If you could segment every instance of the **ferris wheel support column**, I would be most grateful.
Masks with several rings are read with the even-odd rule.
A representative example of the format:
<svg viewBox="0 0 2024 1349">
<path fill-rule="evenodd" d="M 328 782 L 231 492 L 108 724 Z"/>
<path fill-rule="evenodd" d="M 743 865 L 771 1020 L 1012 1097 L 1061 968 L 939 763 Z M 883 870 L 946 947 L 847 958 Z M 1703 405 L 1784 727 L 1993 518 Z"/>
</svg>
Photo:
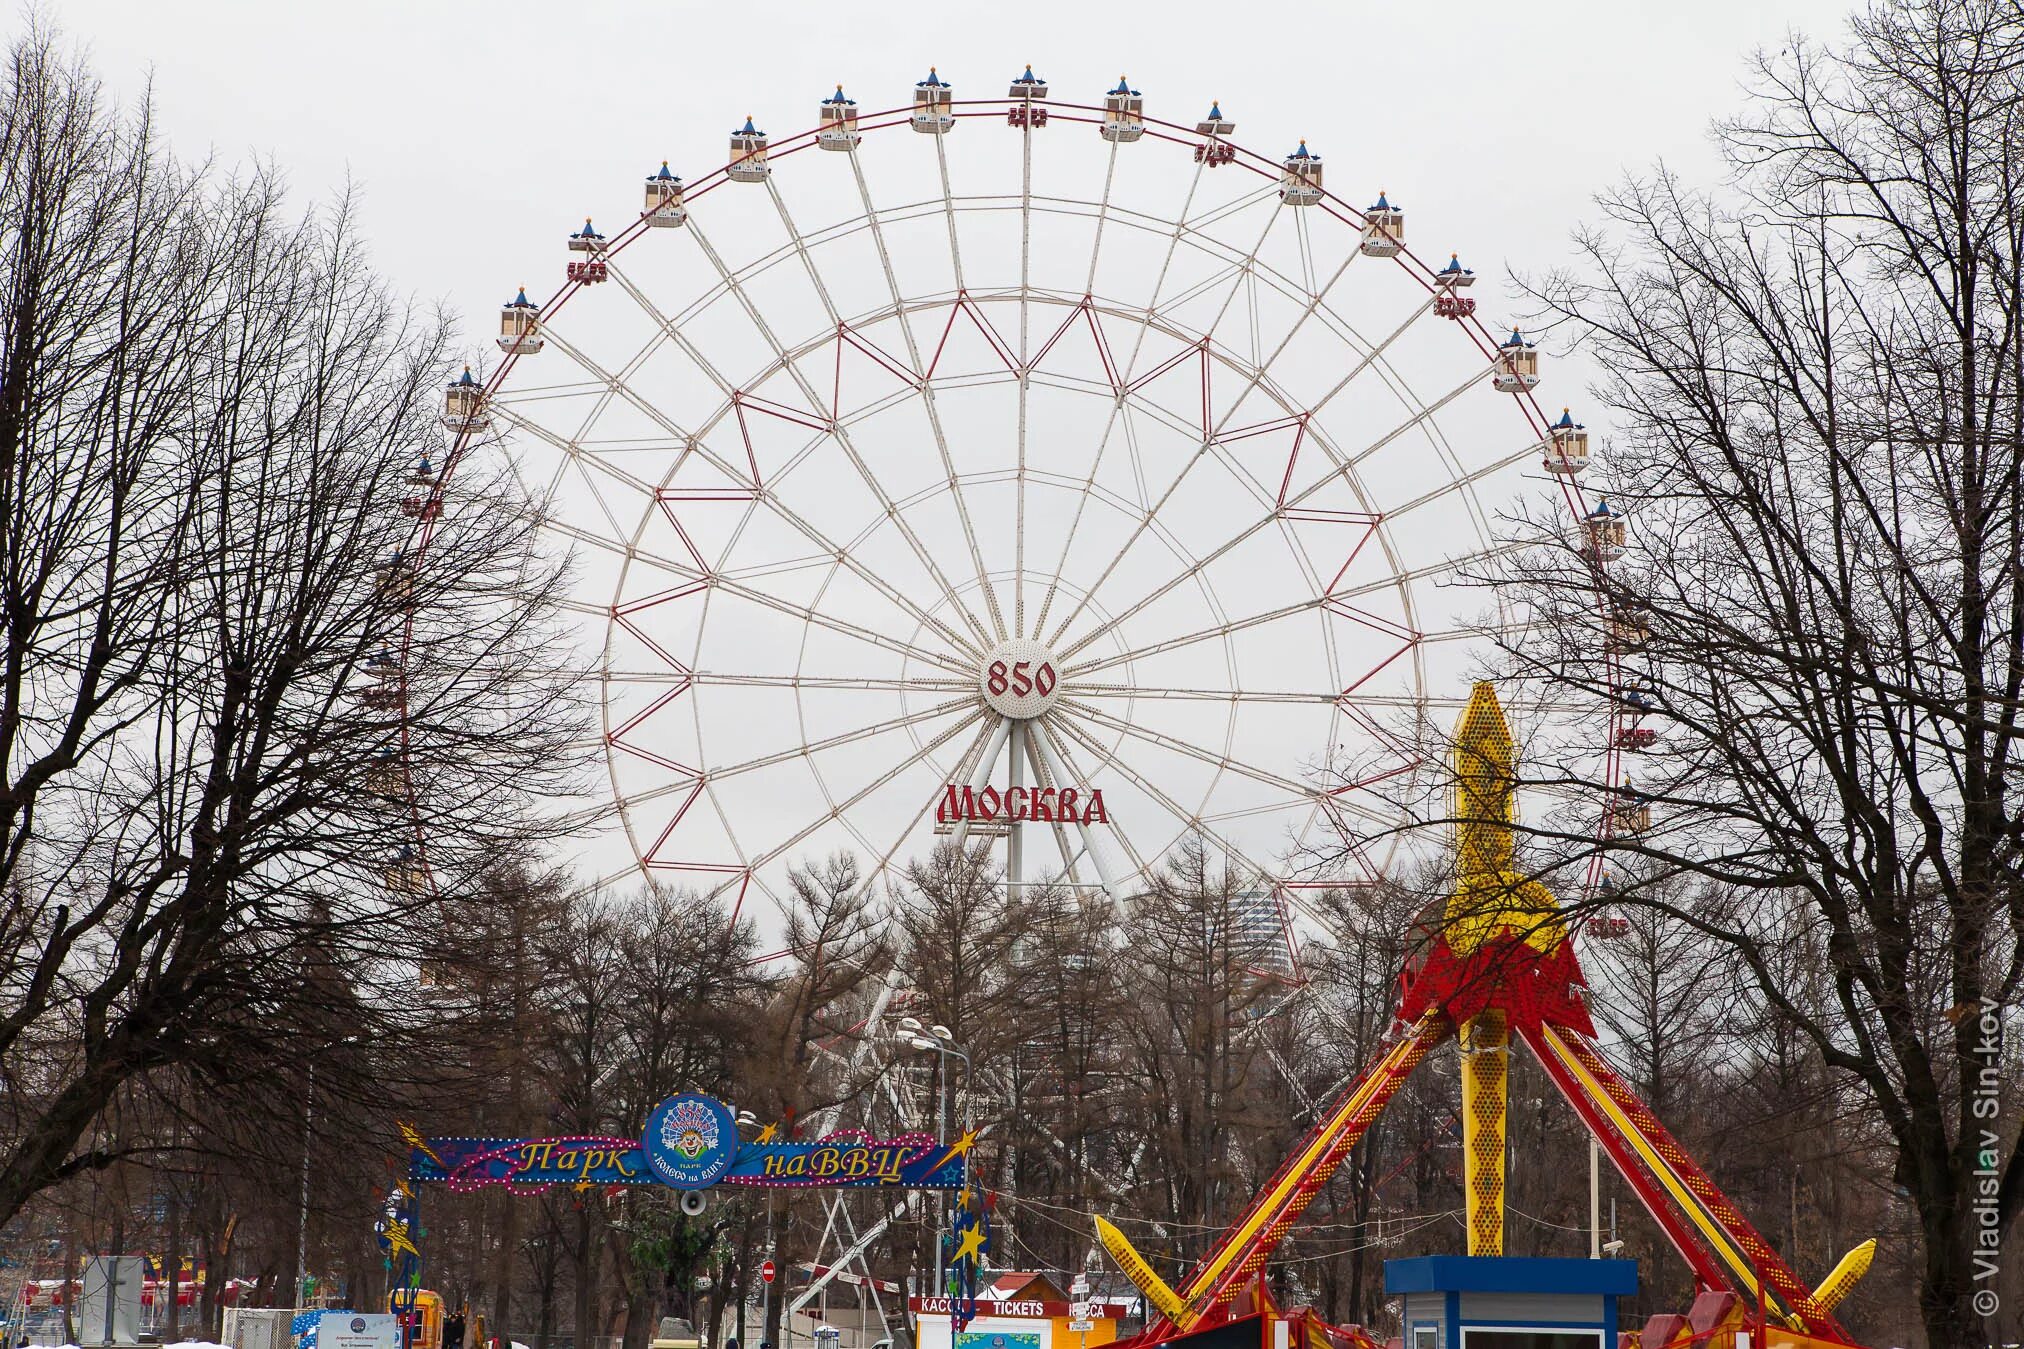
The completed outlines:
<svg viewBox="0 0 2024 1349">
<path fill-rule="evenodd" d="M 1007 842 L 1007 865 L 1006 880 L 1008 901 L 1015 906 L 1021 896 L 1021 884 L 1023 879 L 1022 822 L 1016 818 L 1011 818 L 1008 825 Z M 1009 767 L 1008 786 L 1016 791 L 1024 786 L 1022 769 L 1026 736 L 1025 722 L 1008 719 L 1009 737 L 1008 761 Z"/>
<path fill-rule="evenodd" d="M 1088 825 L 1078 819 L 1077 824 L 1085 852 L 1098 874 L 1101 884 L 1122 917 L 1128 917 L 1124 895 L 1105 856 L 1097 848 L 1095 839 Z M 1072 782 L 1045 728 L 1035 724 L 1030 744 L 1047 766 L 1049 773 L 1059 782 Z"/>
<path fill-rule="evenodd" d="M 1007 742 L 1012 724 L 1011 719 L 1001 717 L 999 722 L 978 760 L 970 787 L 976 792 L 980 792 L 989 785 L 989 776 Z M 965 846 L 969 829 L 969 820 L 960 820 L 955 825 L 951 836 L 956 848 L 961 849 Z"/>
</svg>

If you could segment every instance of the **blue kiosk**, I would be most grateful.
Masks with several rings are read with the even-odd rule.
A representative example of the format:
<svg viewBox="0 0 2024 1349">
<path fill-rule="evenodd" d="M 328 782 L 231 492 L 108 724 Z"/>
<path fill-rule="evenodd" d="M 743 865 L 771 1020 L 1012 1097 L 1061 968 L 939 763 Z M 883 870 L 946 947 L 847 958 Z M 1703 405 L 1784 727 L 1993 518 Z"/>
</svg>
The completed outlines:
<svg viewBox="0 0 2024 1349">
<path fill-rule="evenodd" d="M 1400 1325 L 1404 1349 L 1618 1349 L 1617 1299 L 1637 1292 L 1637 1263 L 1633 1260 L 1505 1257 L 1429 1256 L 1385 1261 L 1385 1292 L 1402 1298 Z"/>
</svg>

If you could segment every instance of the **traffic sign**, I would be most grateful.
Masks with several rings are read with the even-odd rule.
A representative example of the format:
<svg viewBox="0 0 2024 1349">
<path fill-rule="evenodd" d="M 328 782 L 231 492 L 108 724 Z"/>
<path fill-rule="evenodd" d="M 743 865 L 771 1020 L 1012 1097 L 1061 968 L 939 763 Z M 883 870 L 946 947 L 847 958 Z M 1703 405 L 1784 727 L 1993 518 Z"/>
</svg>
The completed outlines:
<svg viewBox="0 0 2024 1349">
<path fill-rule="evenodd" d="M 1072 1332 L 1087 1332 L 1094 1329 L 1094 1322 L 1087 1320 L 1072 1320 L 1067 1324 L 1067 1329 Z"/>
<path fill-rule="evenodd" d="M 775 1280 L 776 1272 L 776 1267 L 773 1261 L 769 1259 L 764 1261 L 760 1267 L 760 1275 L 763 1283 L 769 1285 Z"/>
</svg>

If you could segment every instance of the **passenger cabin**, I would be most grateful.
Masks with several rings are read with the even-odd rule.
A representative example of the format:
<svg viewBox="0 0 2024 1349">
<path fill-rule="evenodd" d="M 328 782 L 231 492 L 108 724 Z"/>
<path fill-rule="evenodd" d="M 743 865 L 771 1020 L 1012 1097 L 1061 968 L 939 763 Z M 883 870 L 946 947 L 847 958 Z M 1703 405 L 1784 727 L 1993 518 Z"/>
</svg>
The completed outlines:
<svg viewBox="0 0 2024 1349">
<path fill-rule="evenodd" d="M 1296 149 L 1283 162 L 1279 193 L 1282 203 L 1293 206 L 1307 206 L 1321 200 L 1323 195 L 1322 184 L 1323 166 L 1321 157 L 1310 152 L 1303 138 Z"/>
<path fill-rule="evenodd" d="M 1211 168 L 1232 162 L 1235 157 L 1235 147 L 1224 139 L 1235 131 L 1235 124 L 1222 113 L 1219 102 L 1214 102 L 1206 117 L 1197 123 L 1197 132 L 1206 138 L 1195 149 L 1195 161 Z"/>
<path fill-rule="evenodd" d="M 1622 557 L 1626 550 L 1627 534 L 1625 517 L 1609 507 L 1606 500 L 1599 500 L 1597 506 L 1584 517 L 1583 523 L 1586 536 L 1587 551 L 1599 562 L 1610 562 Z"/>
<path fill-rule="evenodd" d="M 1358 250 L 1366 257 L 1392 257 L 1400 253 L 1405 237 L 1405 212 L 1390 204 L 1385 193 L 1381 191 L 1378 200 L 1365 211 L 1366 227 Z"/>
<path fill-rule="evenodd" d="M 1145 130 L 1142 95 L 1137 90 L 1130 88 L 1127 79 L 1121 74 L 1118 85 L 1106 93 L 1100 133 L 1105 140 L 1115 143 L 1130 143 L 1142 137 Z"/>
<path fill-rule="evenodd" d="M 944 134 L 954 127 L 953 100 L 953 86 L 940 79 L 935 68 L 931 67 L 929 75 L 915 85 L 910 123 L 914 131 L 924 134 Z"/>
<path fill-rule="evenodd" d="M 401 895 L 413 896 L 423 894 L 427 887 L 427 873 L 411 847 L 404 846 L 383 871 L 384 884 L 390 892 Z"/>
<path fill-rule="evenodd" d="M 1460 293 L 1474 284 L 1474 273 L 1459 263 L 1458 255 L 1452 254 L 1449 263 L 1433 275 L 1435 290 L 1433 308 L 1437 316 L 1457 320 L 1468 318 L 1476 312 L 1476 300 Z"/>
<path fill-rule="evenodd" d="M 396 551 L 386 563 L 375 569 L 375 579 L 381 593 L 396 604 L 405 608 L 413 601 L 415 586 L 415 569 L 404 552 Z"/>
<path fill-rule="evenodd" d="M 1045 80 L 1036 76 L 1029 62 L 1021 75 L 1016 77 L 1011 81 L 1008 97 L 1021 100 L 1047 99 L 1049 90 Z"/>
<path fill-rule="evenodd" d="M 1046 109 L 1035 105 L 1048 97 L 1048 86 L 1045 80 L 1035 75 L 1029 63 L 1021 74 L 1011 81 L 1007 97 L 1015 101 L 1007 116 L 1008 125 L 1019 128 L 1038 128 L 1046 125 L 1048 115 Z"/>
<path fill-rule="evenodd" d="M 729 180 L 739 182 L 764 182 L 770 175 L 770 166 L 767 161 L 767 135 L 756 127 L 749 115 L 743 127 L 733 132 L 730 138 L 730 161 L 726 170 Z"/>
<path fill-rule="evenodd" d="M 606 237 L 595 229 L 590 218 L 586 217 L 582 229 L 571 234 L 568 239 L 568 247 L 570 251 L 583 253 L 594 256 L 603 252 L 606 246 Z"/>
<path fill-rule="evenodd" d="M 1524 339 L 1519 331 L 1514 329 L 1509 339 L 1499 346 L 1492 381 L 1495 388 L 1502 392 L 1519 393 L 1529 391 L 1539 383 L 1537 351 L 1535 345 Z"/>
<path fill-rule="evenodd" d="M 398 708 L 402 700 L 403 685 L 400 663 L 390 652 L 382 651 L 366 658 L 363 664 L 365 682 L 353 689 L 353 694 L 361 704 L 371 709 L 383 711 Z"/>
<path fill-rule="evenodd" d="M 513 300 L 502 306 L 500 332 L 497 340 L 500 349 L 510 355 L 531 355 L 542 350 L 543 342 L 539 329 L 538 309 L 527 297 L 523 286 Z"/>
<path fill-rule="evenodd" d="M 682 225 L 686 219 L 682 180 L 670 172 L 668 162 L 663 160 L 657 174 L 651 176 L 646 180 L 644 205 L 641 215 L 651 227 L 674 227 Z"/>
<path fill-rule="evenodd" d="M 401 792 L 403 777 L 397 753 L 392 746 L 382 746 L 369 757 L 365 774 L 365 784 L 369 792 L 379 796 L 390 797 L 397 796 Z"/>
<path fill-rule="evenodd" d="M 1437 286 L 1446 291 L 1453 291 L 1473 286 L 1476 278 L 1472 270 L 1464 267 L 1459 263 L 1458 254 L 1451 253 L 1450 262 L 1434 274 L 1434 279 Z"/>
<path fill-rule="evenodd" d="M 1570 410 L 1564 408 L 1562 418 L 1549 428 L 1549 440 L 1543 465 L 1547 472 L 1567 477 L 1575 477 L 1584 472 L 1589 464 L 1588 436 L 1582 425 L 1572 422 Z"/>
<path fill-rule="evenodd" d="M 1620 607 L 1612 606 L 1604 619 L 1604 643 L 1606 653 L 1614 655 L 1627 655 L 1642 649 L 1649 639 L 1650 633 L 1645 621 L 1639 614 Z M 1637 706 L 1631 699 L 1637 692 L 1633 690 L 1624 697 L 1629 706 Z"/>
<path fill-rule="evenodd" d="M 1618 835 L 1638 835 L 1650 830 L 1652 815 L 1649 798 L 1636 790 L 1627 776 L 1612 796 L 1610 814 L 1611 832 Z"/>
<path fill-rule="evenodd" d="M 820 148 L 827 151 L 846 152 L 853 150 L 861 143 L 862 137 L 858 129 L 857 103 L 845 95 L 842 84 L 838 84 L 833 94 L 820 102 L 817 143 Z"/>
<path fill-rule="evenodd" d="M 474 378 L 470 367 L 466 365 L 460 378 L 450 383 L 446 389 L 444 409 L 439 422 L 455 437 L 482 432 L 489 427 L 489 415 L 485 412 L 483 387 Z"/>
</svg>

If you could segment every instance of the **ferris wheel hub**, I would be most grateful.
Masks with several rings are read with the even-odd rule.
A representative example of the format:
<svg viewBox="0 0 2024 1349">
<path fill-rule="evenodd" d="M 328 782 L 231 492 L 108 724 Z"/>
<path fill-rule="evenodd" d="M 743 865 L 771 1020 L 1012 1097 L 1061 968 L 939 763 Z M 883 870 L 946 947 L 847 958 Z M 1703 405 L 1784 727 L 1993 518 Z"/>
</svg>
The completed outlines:
<svg viewBox="0 0 2024 1349">
<path fill-rule="evenodd" d="M 1029 639 L 1017 638 L 999 643 L 985 655 L 979 671 L 979 689 L 987 706 L 1002 716 L 1017 720 L 1034 719 L 1053 709 L 1063 695 L 1055 656 L 1047 646 Z"/>
</svg>

